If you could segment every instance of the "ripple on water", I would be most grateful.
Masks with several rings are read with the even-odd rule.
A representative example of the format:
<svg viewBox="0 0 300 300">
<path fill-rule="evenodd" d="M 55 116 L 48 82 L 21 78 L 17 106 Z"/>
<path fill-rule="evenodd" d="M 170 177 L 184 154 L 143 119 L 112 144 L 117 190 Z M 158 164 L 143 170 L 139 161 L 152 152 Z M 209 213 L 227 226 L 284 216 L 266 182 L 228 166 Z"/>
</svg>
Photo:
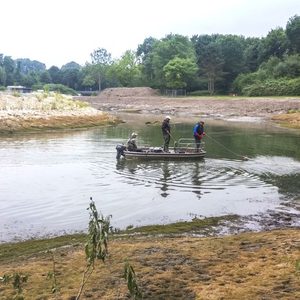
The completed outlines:
<svg viewBox="0 0 300 300">
<path fill-rule="evenodd" d="M 1 171 L 0 176 L 0 240 L 7 240 L 17 237 L 44 235 L 66 231 L 76 231 L 86 229 L 88 221 L 87 207 L 91 196 L 95 200 L 98 208 L 104 215 L 113 214 L 112 224 L 116 227 L 125 227 L 129 225 L 138 225 L 157 224 L 191 219 L 193 215 L 206 216 L 217 216 L 229 214 L 249 215 L 263 213 L 269 209 L 282 207 L 281 202 L 291 193 L 299 193 L 299 185 L 296 181 L 300 173 L 300 162 L 288 157 L 272 156 L 256 156 L 247 161 L 207 158 L 202 161 L 154 161 L 116 160 L 115 145 L 120 142 L 120 137 L 106 137 L 106 130 L 100 131 L 86 131 L 55 136 L 47 135 L 23 137 L 1 141 L 0 154 Z"/>
</svg>

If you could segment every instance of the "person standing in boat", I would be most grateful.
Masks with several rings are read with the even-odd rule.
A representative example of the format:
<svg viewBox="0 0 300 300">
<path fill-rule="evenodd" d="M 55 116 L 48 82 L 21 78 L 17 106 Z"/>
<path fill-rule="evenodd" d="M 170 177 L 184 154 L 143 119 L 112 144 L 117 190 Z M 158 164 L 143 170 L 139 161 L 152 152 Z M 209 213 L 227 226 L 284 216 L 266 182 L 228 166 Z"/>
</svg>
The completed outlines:
<svg viewBox="0 0 300 300">
<path fill-rule="evenodd" d="M 199 152 L 201 141 L 203 137 L 204 135 L 205 137 L 204 126 L 204 121 L 200 121 L 194 126 L 193 130 L 193 134 L 195 141 L 196 147 L 196 151 Z"/>
<path fill-rule="evenodd" d="M 166 116 L 162 124 L 162 131 L 164 142 L 164 151 L 167 152 L 169 151 L 170 133 L 171 129 L 170 122 L 171 119 L 170 116 Z"/>
<path fill-rule="evenodd" d="M 138 151 L 138 148 L 136 142 L 137 133 L 133 132 L 127 142 L 127 150 L 130 151 Z"/>
</svg>

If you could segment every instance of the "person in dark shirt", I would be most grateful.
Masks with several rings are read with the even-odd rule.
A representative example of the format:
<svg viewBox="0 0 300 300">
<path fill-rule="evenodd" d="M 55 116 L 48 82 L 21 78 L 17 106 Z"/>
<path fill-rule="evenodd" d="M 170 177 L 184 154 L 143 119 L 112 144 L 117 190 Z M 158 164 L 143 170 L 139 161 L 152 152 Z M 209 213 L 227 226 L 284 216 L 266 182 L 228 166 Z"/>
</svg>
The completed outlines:
<svg viewBox="0 0 300 300">
<path fill-rule="evenodd" d="M 201 138 L 202 139 L 204 135 L 205 137 L 204 127 L 204 123 L 203 121 L 199 121 L 194 127 L 193 130 L 193 134 L 195 141 L 196 147 L 196 151 L 199 152 L 201 142 Z"/>
<path fill-rule="evenodd" d="M 164 142 L 164 151 L 167 152 L 169 151 L 170 133 L 171 129 L 170 122 L 171 119 L 170 116 L 166 116 L 162 124 L 161 129 L 162 127 L 162 131 Z"/>
</svg>

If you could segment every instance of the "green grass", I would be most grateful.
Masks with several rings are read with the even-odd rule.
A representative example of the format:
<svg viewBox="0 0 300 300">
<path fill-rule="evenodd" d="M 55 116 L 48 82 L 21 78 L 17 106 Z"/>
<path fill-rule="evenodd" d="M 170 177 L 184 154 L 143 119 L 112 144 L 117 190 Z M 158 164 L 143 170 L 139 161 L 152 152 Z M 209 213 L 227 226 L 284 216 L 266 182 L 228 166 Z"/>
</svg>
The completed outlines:
<svg viewBox="0 0 300 300">
<path fill-rule="evenodd" d="M 71 245 L 75 246 L 80 244 L 85 241 L 85 234 L 77 234 L 75 235 L 67 235 L 53 238 L 37 240 L 30 240 L 21 242 L 13 243 L 8 243 L 0 244 L 0 262 L 7 262 L 16 260 L 18 258 L 27 258 L 35 255 L 40 254 L 52 249 Z"/>
<path fill-rule="evenodd" d="M 196 218 L 191 221 L 185 221 L 179 222 L 163 225 L 153 225 L 137 227 L 131 227 L 122 232 L 129 234 L 135 233 L 146 234 L 160 234 L 167 235 L 172 234 L 193 233 L 205 229 L 207 233 L 213 231 L 214 227 L 220 225 L 225 221 L 233 221 L 238 219 L 239 217 L 235 215 L 228 215 L 230 216 L 219 217 L 215 217 L 200 219 Z"/>
<path fill-rule="evenodd" d="M 145 235 L 175 235 L 187 233 L 200 233 L 205 235 L 209 235 L 214 232 L 215 227 L 222 224 L 225 221 L 233 221 L 238 219 L 239 217 L 235 215 L 228 215 L 230 216 L 215 217 L 200 219 L 196 218 L 191 221 L 185 221 L 162 225 L 154 225 L 135 227 L 130 226 L 125 230 L 120 230 L 116 233 L 112 234 L 110 238 L 113 239 L 121 237 L 124 238 L 124 234 L 129 236 L 134 234 Z M 86 240 L 86 234 L 75 234 L 73 235 L 66 235 L 58 237 L 38 240 L 30 240 L 21 242 L 0 244 L 0 262 L 8 262 L 27 258 L 33 256 L 45 254 L 48 250 L 66 246 L 78 246 L 84 244 Z"/>
</svg>

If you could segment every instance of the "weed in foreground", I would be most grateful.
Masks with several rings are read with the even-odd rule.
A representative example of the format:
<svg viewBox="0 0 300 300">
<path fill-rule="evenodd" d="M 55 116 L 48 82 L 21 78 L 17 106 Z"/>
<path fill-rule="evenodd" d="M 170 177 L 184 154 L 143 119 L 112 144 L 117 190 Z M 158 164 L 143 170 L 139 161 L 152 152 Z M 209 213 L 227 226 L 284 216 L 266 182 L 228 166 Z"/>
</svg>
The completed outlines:
<svg viewBox="0 0 300 300">
<path fill-rule="evenodd" d="M 131 298 L 135 300 L 142 299 L 142 294 L 139 288 L 137 283 L 136 276 L 135 272 L 132 266 L 127 262 L 126 261 L 124 268 L 124 277 L 127 283 L 127 285 Z"/>
<path fill-rule="evenodd" d="M 108 235 L 111 228 L 110 223 L 111 215 L 105 217 L 97 211 L 94 201 L 90 198 L 91 201 L 88 209 L 90 210 L 90 218 L 87 239 L 85 246 L 86 264 L 87 262 L 86 268 L 84 272 L 79 290 L 77 295 L 76 300 L 80 299 L 82 293 L 85 285 L 90 277 L 94 270 L 95 264 L 96 259 L 100 259 L 104 262 L 108 253 Z"/>
<path fill-rule="evenodd" d="M 14 273 L 8 275 L 6 274 L 2 277 L 0 277 L 0 282 L 7 284 L 11 282 L 12 282 L 12 285 L 17 294 L 15 295 L 13 299 L 16 300 L 23 300 L 24 298 L 22 295 L 23 287 L 24 283 L 26 283 L 28 279 L 28 275 L 25 275 L 21 273 Z"/>
</svg>

